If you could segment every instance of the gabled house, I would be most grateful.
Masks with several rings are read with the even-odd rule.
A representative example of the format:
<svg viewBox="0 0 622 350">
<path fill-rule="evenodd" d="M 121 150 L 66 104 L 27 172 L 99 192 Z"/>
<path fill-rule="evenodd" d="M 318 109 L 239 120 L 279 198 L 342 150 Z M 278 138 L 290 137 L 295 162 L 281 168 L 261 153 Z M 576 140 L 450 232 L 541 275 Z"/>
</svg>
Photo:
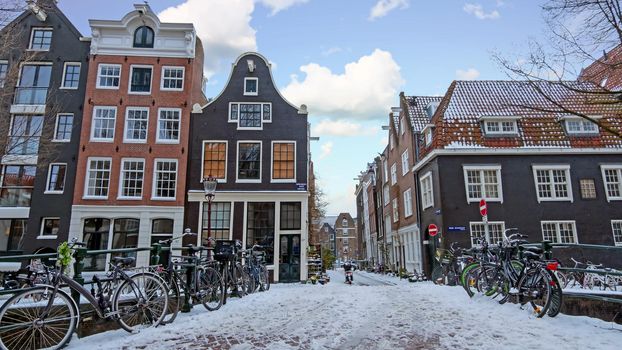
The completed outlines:
<svg viewBox="0 0 622 350">
<path fill-rule="evenodd" d="M 360 250 L 360 239 L 357 235 L 357 228 L 360 226 L 356 224 L 356 219 L 352 218 L 351 214 L 345 212 L 339 214 L 336 219 L 334 225 L 337 259 L 341 261 L 361 259 L 364 253 Z"/>
</svg>

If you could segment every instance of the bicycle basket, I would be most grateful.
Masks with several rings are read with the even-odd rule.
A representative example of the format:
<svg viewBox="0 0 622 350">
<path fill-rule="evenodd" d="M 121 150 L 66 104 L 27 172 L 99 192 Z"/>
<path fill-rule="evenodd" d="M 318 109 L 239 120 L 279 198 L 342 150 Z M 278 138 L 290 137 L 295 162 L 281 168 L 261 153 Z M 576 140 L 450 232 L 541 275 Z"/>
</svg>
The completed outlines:
<svg viewBox="0 0 622 350">
<path fill-rule="evenodd" d="M 217 240 L 214 251 L 214 259 L 219 260 L 229 260 L 234 258 L 236 250 L 235 247 L 235 240 Z"/>
<path fill-rule="evenodd" d="M 435 258 L 438 262 L 448 264 L 446 263 L 450 263 L 453 257 L 453 255 L 449 250 L 440 248 L 437 248 L 435 254 Z"/>
</svg>

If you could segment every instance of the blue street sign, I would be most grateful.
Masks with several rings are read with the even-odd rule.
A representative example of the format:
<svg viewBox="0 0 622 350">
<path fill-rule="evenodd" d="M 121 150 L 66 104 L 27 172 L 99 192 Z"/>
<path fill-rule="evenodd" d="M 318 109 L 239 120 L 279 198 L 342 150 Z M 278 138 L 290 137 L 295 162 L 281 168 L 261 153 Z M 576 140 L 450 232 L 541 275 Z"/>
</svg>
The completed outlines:
<svg viewBox="0 0 622 350">
<path fill-rule="evenodd" d="M 466 231 L 466 227 L 464 226 L 449 226 L 448 229 L 449 232 L 459 232 Z"/>
<path fill-rule="evenodd" d="M 305 183 L 296 183 L 296 190 L 299 191 L 306 191 L 307 189 L 307 184 Z"/>
<path fill-rule="evenodd" d="M 441 210 L 440 209 L 436 209 L 438 210 L 435 210 L 435 215 L 440 215 L 441 214 Z"/>
</svg>

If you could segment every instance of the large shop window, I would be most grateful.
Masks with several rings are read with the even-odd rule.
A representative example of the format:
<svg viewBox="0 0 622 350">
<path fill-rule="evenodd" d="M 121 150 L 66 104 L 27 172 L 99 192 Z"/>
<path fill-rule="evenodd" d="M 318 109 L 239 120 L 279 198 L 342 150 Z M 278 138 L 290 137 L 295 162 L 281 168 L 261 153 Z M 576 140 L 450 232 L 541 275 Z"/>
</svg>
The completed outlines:
<svg viewBox="0 0 622 350">
<path fill-rule="evenodd" d="M 0 251 L 19 251 L 23 249 L 23 241 L 26 231 L 27 219 L 2 219 L 0 222 Z"/>
<path fill-rule="evenodd" d="M 227 142 L 204 142 L 204 157 L 203 178 L 210 176 L 212 176 L 218 179 L 226 180 L 226 160 Z"/>
<path fill-rule="evenodd" d="M 112 245 L 112 249 L 131 248 L 136 248 L 138 243 L 138 239 L 140 223 L 140 220 L 128 218 L 114 219 L 114 227 Z M 127 253 L 112 253 L 111 257 L 119 256 L 136 258 L 136 252 L 131 252 Z M 133 265 L 135 267 L 135 261 Z"/>
<path fill-rule="evenodd" d="M 288 180 L 295 181 L 295 142 L 275 142 L 273 145 L 273 153 L 272 157 L 273 161 L 272 168 L 272 180 Z"/>
<path fill-rule="evenodd" d="M 217 240 L 230 240 L 231 202 L 213 202 L 211 205 L 211 221 L 209 224 L 210 229 L 209 236 L 210 237 Z M 203 207 L 202 226 L 202 244 L 207 247 L 208 243 L 208 204 L 204 203 Z"/>
<path fill-rule="evenodd" d="M 238 180 L 260 180 L 261 178 L 260 168 L 261 162 L 261 142 L 250 142 L 248 143 L 239 143 L 238 148 Z"/>
<path fill-rule="evenodd" d="M 280 230 L 301 230 L 301 202 L 281 202 L 280 221 Z"/>
<path fill-rule="evenodd" d="M 247 205 L 247 239 L 246 246 L 251 247 L 256 244 L 261 245 L 265 247 L 267 264 L 273 264 L 274 260 L 274 254 L 275 218 L 275 204 L 272 202 L 249 202 Z"/>
<path fill-rule="evenodd" d="M 174 220 L 170 219 L 155 219 L 152 221 L 151 240 L 151 244 L 157 243 L 161 240 L 165 240 L 173 237 L 174 224 Z M 160 255 L 160 259 L 159 263 L 166 266 L 168 262 L 170 253 L 169 251 L 162 251 Z"/>
<path fill-rule="evenodd" d="M 90 218 L 85 220 L 83 232 L 83 242 L 85 243 L 88 250 L 104 250 L 108 249 L 108 244 L 110 229 L 110 220 L 103 218 Z M 106 254 L 100 254 L 98 255 L 87 255 L 84 261 L 84 271 L 104 271 L 106 268 Z"/>
<path fill-rule="evenodd" d="M 2 187 L 0 197 L 0 207 L 29 207 L 30 205 L 34 185 L 36 170 L 36 166 L 12 165 L 5 165 L 2 174 Z"/>
<path fill-rule="evenodd" d="M 36 155 L 38 152 L 40 139 L 43 127 L 44 116 L 20 115 L 16 115 L 12 117 L 11 128 L 6 153 L 13 155 Z"/>
</svg>

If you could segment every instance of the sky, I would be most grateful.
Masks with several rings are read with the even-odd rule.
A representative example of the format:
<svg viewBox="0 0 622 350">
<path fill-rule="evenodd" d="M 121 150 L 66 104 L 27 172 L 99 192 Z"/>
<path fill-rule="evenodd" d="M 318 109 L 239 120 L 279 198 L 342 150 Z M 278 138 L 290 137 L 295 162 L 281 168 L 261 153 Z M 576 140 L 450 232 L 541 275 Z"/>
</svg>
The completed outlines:
<svg viewBox="0 0 622 350">
<path fill-rule="evenodd" d="M 506 74 L 492 58 L 494 52 L 506 57 L 519 57 L 527 52 L 527 41 L 532 38 L 538 39 L 546 34 L 540 8 L 543 0 L 216 0 L 152 0 L 148 3 L 164 22 L 192 22 L 205 48 L 205 74 L 208 78 L 207 97 L 216 97 L 225 86 L 233 62 L 240 54 L 249 51 L 258 51 L 271 61 L 276 85 L 287 99 L 296 105 L 308 105 L 311 135 L 319 137 L 320 141 L 312 141 L 311 150 L 319 185 L 325 194 L 328 215 L 348 211 L 355 217 L 355 177 L 386 147 L 387 131 L 382 130 L 382 125 L 388 125 L 390 108 L 398 105 L 401 90 L 407 95 L 443 95 L 453 80 L 492 79 L 507 79 Z M 132 4 L 141 2 L 134 0 L 59 0 L 59 6 L 85 36 L 90 36 L 89 19 L 119 19 L 133 9 Z"/>
</svg>

